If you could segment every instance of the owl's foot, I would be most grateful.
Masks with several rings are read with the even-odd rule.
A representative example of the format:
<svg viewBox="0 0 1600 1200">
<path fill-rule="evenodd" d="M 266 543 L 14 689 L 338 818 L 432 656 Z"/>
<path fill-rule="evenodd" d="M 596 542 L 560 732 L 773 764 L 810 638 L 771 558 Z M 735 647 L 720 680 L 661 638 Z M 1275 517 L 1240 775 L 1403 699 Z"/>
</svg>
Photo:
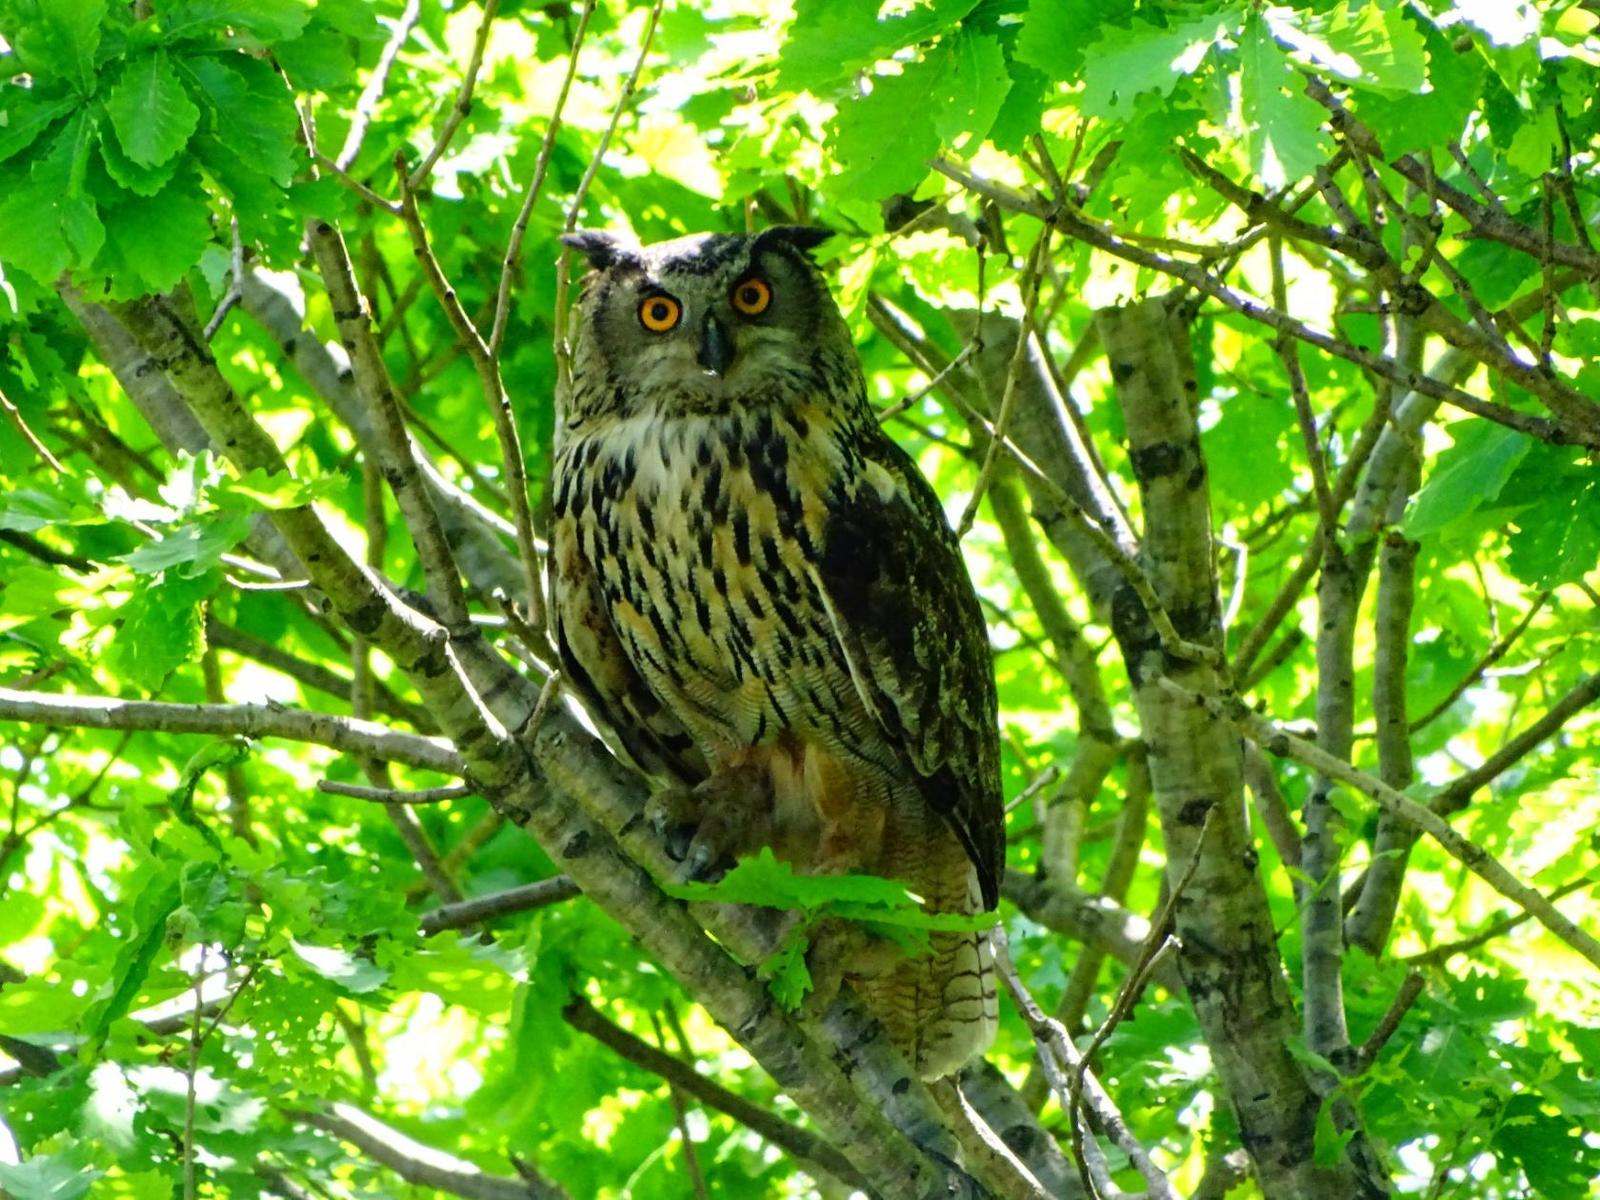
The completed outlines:
<svg viewBox="0 0 1600 1200">
<path fill-rule="evenodd" d="M 774 800 L 770 777 L 766 771 L 748 764 L 721 770 L 693 788 L 670 787 L 654 794 L 646 804 L 644 817 L 663 838 L 667 855 L 680 864 L 684 878 L 701 881 L 720 877 L 740 855 L 772 842 L 774 827 Z"/>
<path fill-rule="evenodd" d="M 880 978 L 892 970 L 904 957 L 904 952 L 893 942 L 870 932 L 858 923 L 840 918 L 827 918 L 816 923 L 811 929 L 805 959 L 814 990 L 806 997 L 805 1006 L 809 1015 L 819 1016 L 832 1004 L 845 980 L 862 981 Z"/>
</svg>

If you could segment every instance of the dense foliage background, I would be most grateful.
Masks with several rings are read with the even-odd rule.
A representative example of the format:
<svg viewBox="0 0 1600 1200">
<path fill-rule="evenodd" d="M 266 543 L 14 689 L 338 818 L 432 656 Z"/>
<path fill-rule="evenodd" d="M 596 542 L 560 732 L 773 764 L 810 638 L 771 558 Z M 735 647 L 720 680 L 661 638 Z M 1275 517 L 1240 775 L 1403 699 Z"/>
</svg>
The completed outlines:
<svg viewBox="0 0 1600 1200">
<path fill-rule="evenodd" d="M 631 230 L 642 240 L 800 220 L 837 232 L 819 253 L 857 336 L 871 396 L 945 498 L 991 620 L 1011 814 L 1004 924 L 1017 977 L 1043 1012 L 1006 1008 L 989 1075 L 962 1084 L 1024 1162 L 966 1160 L 998 1194 L 1600 1196 L 1600 899 L 1600 720 L 1600 252 L 1600 36 L 1585 2 L 951 0 L 440 4 L 435 0 L 0 0 L 0 851 L 0 1195 L 39 1197 L 599 1196 L 940 1194 L 937 1123 L 961 1125 L 874 1059 L 838 1075 L 839 1028 L 749 1006 L 767 985 L 795 989 L 793 955 L 747 979 L 685 914 L 737 948 L 737 916 L 661 896 L 613 850 L 644 788 L 584 735 L 547 679 L 534 572 L 571 269 L 556 239 L 573 226 Z M 1058 1017 L 1106 1090 L 1087 1118 L 1049 1080 L 1074 1059 L 1044 1017 Z M 468 613 L 498 651 L 438 658 L 433 617 L 461 636 Z M 898 1133 L 851 1137 L 845 1113 L 883 1110 Z M 1419 805 L 1467 839 L 1410 841 Z"/>
</svg>

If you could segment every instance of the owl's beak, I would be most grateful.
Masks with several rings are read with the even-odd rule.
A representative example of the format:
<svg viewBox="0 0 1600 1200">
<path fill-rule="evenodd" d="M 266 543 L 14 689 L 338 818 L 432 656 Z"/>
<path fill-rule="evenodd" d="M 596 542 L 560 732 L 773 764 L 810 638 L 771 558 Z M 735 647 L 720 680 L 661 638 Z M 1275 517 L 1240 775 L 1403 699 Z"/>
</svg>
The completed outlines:
<svg viewBox="0 0 1600 1200">
<path fill-rule="evenodd" d="M 708 374 L 719 377 L 725 374 L 734 357 L 734 347 L 724 326 L 714 315 L 708 315 L 702 329 L 701 341 L 697 355 L 697 363 Z"/>
</svg>

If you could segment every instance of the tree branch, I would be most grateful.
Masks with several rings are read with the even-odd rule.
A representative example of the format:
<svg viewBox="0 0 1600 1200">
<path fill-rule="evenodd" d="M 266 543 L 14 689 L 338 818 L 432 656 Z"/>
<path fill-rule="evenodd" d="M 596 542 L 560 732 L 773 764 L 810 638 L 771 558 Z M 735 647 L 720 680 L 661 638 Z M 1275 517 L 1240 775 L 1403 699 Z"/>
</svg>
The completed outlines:
<svg viewBox="0 0 1600 1200">
<path fill-rule="evenodd" d="M 257 738 L 275 737 L 325 746 L 344 753 L 396 762 L 453 775 L 463 774 L 464 762 L 446 740 L 402 733 L 373 722 L 274 705 L 234 704 L 175 704 L 91 696 L 55 695 L 0 688 L 0 719 L 69 727 L 139 730 Z"/>
</svg>

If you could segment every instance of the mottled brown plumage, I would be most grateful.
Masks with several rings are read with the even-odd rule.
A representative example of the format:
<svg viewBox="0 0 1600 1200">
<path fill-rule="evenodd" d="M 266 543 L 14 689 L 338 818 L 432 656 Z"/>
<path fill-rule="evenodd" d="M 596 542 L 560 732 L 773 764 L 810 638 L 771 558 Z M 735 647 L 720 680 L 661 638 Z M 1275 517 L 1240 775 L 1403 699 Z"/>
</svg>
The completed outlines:
<svg viewBox="0 0 1600 1200">
<path fill-rule="evenodd" d="M 753 237 L 703 235 L 639 249 L 590 233 L 574 239 L 594 268 L 584 283 L 572 390 L 561 413 L 553 483 L 552 592 L 557 638 L 568 677 L 643 769 L 681 785 L 658 798 L 656 816 L 695 827 L 683 852 L 692 868 L 765 844 L 808 872 L 863 870 L 904 880 L 932 910 L 966 912 L 995 908 L 1004 855 L 994 688 L 984 622 L 940 503 L 907 455 L 877 427 L 846 326 L 808 254 L 816 231 L 778 228 Z M 949 1073 L 988 1043 L 995 1021 L 995 986 L 986 935 L 935 934 L 932 954 L 874 974 L 838 964 L 925 1077 Z"/>
</svg>

